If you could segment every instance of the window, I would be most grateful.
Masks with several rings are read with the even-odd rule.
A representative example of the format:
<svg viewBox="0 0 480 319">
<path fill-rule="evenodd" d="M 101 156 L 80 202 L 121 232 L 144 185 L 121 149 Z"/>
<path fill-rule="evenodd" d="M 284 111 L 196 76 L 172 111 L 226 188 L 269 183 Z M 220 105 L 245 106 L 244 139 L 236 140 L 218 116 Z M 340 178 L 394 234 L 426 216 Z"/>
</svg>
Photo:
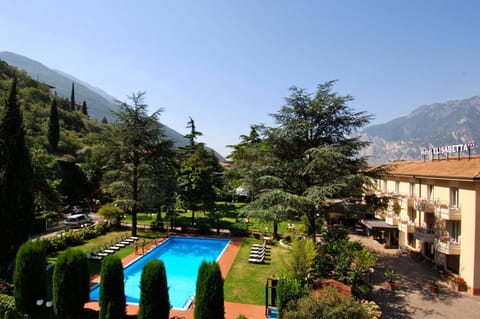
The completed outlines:
<svg viewBox="0 0 480 319">
<path fill-rule="evenodd" d="M 431 184 L 427 185 L 427 199 L 431 201 L 435 200 L 434 199 L 434 185 L 429 185 Z"/>
<path fill-rule="evenodd" d="M 454 208 L 458 208 L 459 206 L 459 189 L 454 187 L 450 188 L 450 207 Z"/>
<path fill-rule="evenodd" d="M 460 242 L 461 234 L 461 222 L 459 221 L 452 221 L 451 224 L 451 229 L 450 236 L 453 241 Z"/>
<path fill-rule="evenodd" d="M 387 182 L 386 178 L 383 182 L 383 190 L 386 194 L 387 190 Z"/>
<path fill-rule="evenodd" d="M 415 182 L 414 184 L 413 182 L 409 184 L 409 194 L 410 196 L 414 196 L 415 194 Z"/>
<path fill-rule="evenodd" d="M 395 181 L 395 194 L 399 194 L 399 186 L 400 182 L 399 181 Z"/>
</svg>

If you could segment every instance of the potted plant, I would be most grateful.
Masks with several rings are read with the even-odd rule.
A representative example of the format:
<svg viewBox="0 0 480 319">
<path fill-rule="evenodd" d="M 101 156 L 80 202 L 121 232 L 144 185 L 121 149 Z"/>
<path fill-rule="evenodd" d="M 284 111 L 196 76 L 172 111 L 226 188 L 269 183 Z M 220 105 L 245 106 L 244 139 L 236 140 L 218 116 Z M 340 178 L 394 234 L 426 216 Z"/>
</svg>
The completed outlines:
<svg viewBox="0 0 480 319">
<path fill-rule="evenodd" d="M 456 281 L 456 290 L 459 291 L 467 291 L 467 286 L 465 280 L 461 277 L 457 277 L 455 283 Z"/>
<path fill-rule="evenodd" d="M 387 278 L 387 281 L 389 289 L 393 291 L 396 287 L 395 279 L 399 278 L 399 276 L 393 268 L 389 268 L 385 270 L 384 274 Z"/>
<path fill-rule="evenodd" d="M 438 284 L 438 278 L 434 276 L 431 276 L 430 278 L 430 282 L 429 287 L 431 292 L 434 293 L 438 293 L 438 287 L 439 289 L 437 282 Z"/>
</svg>

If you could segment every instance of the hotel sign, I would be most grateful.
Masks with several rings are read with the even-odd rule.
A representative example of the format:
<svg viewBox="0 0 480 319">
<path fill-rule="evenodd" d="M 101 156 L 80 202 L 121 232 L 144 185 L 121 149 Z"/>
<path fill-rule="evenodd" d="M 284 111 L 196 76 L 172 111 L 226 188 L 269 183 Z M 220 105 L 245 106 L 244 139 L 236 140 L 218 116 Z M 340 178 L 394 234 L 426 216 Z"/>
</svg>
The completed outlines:
<svg viewBox="0 0 480 319">
<path fill-rule="evenodd" d="M 461 144 L 451 145 L 436 147 L 429 149 L 424 148 L 421 152 L 421 155 L 425 156 L 430 154 L 439 156 L 441 154 L 445 154 L 456 153 L 460 154 L 462 152 L 468 152 L 470 155 L 470 150 L 471 148 L 476 146 L 476 143 L 468 143 L 464 144 Z"/>
</svg>

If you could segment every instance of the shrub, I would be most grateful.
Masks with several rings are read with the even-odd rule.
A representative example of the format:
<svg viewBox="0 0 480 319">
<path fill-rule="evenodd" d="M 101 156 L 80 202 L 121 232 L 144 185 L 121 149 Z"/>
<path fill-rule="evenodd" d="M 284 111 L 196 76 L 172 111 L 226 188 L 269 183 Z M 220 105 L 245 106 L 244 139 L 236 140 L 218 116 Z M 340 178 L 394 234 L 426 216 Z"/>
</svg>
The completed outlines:
<svg viewBox="0 0 480 319">
<path fill-rule="evenodd" d="M 219 265 L 215 262 L 210 263 L 203 261 L 199 269 L 196 285 L 196 299 L 194 311 L 194 319 L 217 319 L 224 318 L 224 302 L 223 281 Z"/>
<path fill-rule="evenodd" d="M 57 317 L 68 317 L 77 314 L 81 312 L 85 304 L 89 299 L 89 281 L 88 260 L 82 251 L 72 248 L 59 255 L 54 269 L 52 293 L 53 295 L 53 305 L 54 311 Z"/>
<path fill-rule="evenodd" d="M 123 269 L 121 261 L 117 256 L 111 255 L 105 258 L 102 262 L 101 271 L 100 293 L 99 302 L 100 309 L 99 316 L 100 319 L 119 319 L 125 317 L 126 301 L 124 290 L 124 280 Z"/>
<path fill-rule="evenodd" d="M 23 319 L 27 319 L 30 317 L 26 314 L 24 314 L 16 310 L 15 301 L 14 297 L 12 296 L 0 294 L 0 318 L 7 318 L 8 315 L 11 318 Z"/>
<path fill-rule="evenodd" d="M 205 222 L 199 222 L 197 228 L 197 234 L 202 235 L 206 235 L 210 233 L 210 224 L 209 224 Z"/>
<path fill-rule="evenodd" d="M 168 319 L 169 317 L 170 306 L 167 281 L 165 267 L 162 261 L 153 259 L 144 266 L 140 284 L 141 293 L 140 300 L 138 318 L 141 319 Z"/>
<path fill-rule="evenodd" d="M 230 231 L 232 236 L 234 236 L 245 237 L 249 235 L 249 231 L 248 226 L 247 224 L 239 223 L 234 223 L 230 225 Z"/>
<path fill-rule="evenodd" d="M 47 278 L 46 275 L 46 258 L 45 247 L 41 241 L 27 241 L 18 250 L 16 258 L 16 264 L 13 277 L 15 302 L 17 310 L 25 313 L 32 314 L 35 310 L 37 300 L 45 298 Z"/>
<path fill-rule="evenodd" d="M 301 319 L 318 318 L 341 319 L 346 318 L 367 319 L 371 318 L 366 307 L 361 303 L 356 301 L 350 296 L 334 287 L 326 286 L 317 292 L 316 296 L 309 296 L 300 298 L 289 303 L 288 307 L 282 315 L 282 319 Z"/>
<path fill-rule="evenodd" d="M 302 285 L 300 281 L 294 278 L 287 277 L 279 278 L 276 289 L 276 295 L 277 293 L 276 299 L 277 307 L 279 311 L 279 317 L 282 318 L 282 313 L 286 307 L 289 302 L 294 301 L 298 299 L 304 295 L 304 290 Z"/>
</svg>

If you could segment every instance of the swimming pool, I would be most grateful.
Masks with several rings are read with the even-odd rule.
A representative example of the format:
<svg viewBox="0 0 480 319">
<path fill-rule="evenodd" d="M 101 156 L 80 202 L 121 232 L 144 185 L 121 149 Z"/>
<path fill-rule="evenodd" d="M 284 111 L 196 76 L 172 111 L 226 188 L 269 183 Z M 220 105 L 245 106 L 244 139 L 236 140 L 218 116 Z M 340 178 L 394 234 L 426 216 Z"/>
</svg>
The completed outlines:
<svg viewBox="0 0 480 319">
<path fill-rule="evenodd" d="M 169 290 L 169 297 L 172 307 L 176 309 L 185 310 L 190 304 L 195 293 L 195 287 L 197 278 L 198 270 L 203 260 L 210 261 L 218 261 L 231 240 L 225 239 L 218 239 L 183 237 L 170 237 L 158 246 L 125 267 L 124 270 L 125 294 L 127 303 L 132 304 L 138 304 L 140 300 L 140 282 L 143 266 L 149 261 L 153 259 L 159 259 L 163 261 L 165 265 Z M 98 300 L 100 288 L 98 284 L 92 287 L 90 294 L 90 300 Z"/>
</svg>

